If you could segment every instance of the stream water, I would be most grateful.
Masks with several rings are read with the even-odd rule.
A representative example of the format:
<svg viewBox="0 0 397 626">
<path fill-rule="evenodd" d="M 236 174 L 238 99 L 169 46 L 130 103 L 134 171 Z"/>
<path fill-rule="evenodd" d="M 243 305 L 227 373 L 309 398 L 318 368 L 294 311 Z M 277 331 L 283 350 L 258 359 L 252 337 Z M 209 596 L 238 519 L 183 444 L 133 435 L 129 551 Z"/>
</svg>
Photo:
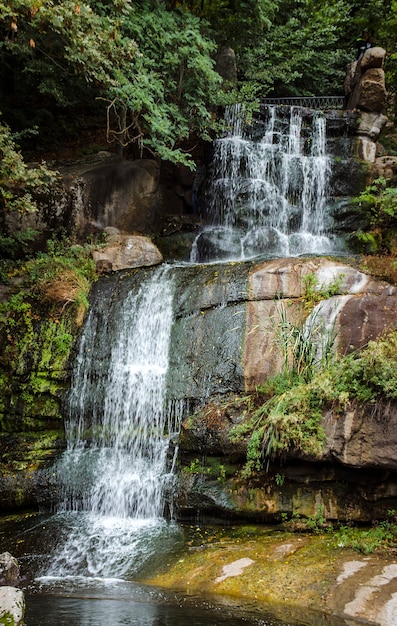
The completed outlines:
<svg viewBox="0 0 397 626">
<path fill-rule="evenodd" d="M 262 624 L 267 625 L 332 623 L 312 620 L 309 616 L 281 621 L 257 608 L 219 600 L 170 594 L 142 585 L 140 581 L 175 558 L 184 548 L 186 539 L 182 527 L 172 521 L 172 488 L 174 459 L 169 457 L 169 441 L 178 431 L 183 409 L 167 397 L 167 380 L 174 295 L 172 267 L 165 266 L 153 272 L 141 288 L 109 306 L 98 300 L 92 307 L 81 337 L 66 409 L 67 449 L 54 470 L 54 479 L 60 494 L 58 510 L 54 515 L 26 520 L 13 529 L 4 531 L 8 549 L 20 557 L 21 569 L 30 572 L 25 584 L 28 593 L 26 620 L 28 626 L 53 625 L 84 626 L 137 624 L 147 626 Z M 192 262 L 254 257 L 260 254 L 284 256 L 306 253 L 325 253 L 337 249 L 325 208 L 329 170 L 323 118 L 315 115 L 309 139 L 303 139 L 301 117 L 293 108 L 286 127 L 270 108 L 262 139 L 253 141 L 240 126 L 239 118 L 229 119 L 230 132 L 216 143 L 210 191 L 210 226 L 196 239 Z M 96 356 L 98 342 L 107 348 L 108 360 L 98 363 Z"/>
</svg>

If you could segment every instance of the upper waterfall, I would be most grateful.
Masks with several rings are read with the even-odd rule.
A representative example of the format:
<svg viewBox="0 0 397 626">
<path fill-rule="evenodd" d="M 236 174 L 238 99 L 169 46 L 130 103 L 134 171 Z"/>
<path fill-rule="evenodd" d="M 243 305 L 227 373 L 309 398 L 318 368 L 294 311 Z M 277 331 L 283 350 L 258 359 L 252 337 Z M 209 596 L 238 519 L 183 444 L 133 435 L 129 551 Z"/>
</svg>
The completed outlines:
<svg viewBox="0 0 397 626">
<path fill-rule="evenodd" d="M 286 107 L 268 106 L 264 108 L 264 118 L 249 126 L 243 122 L 244 109 L 239 105 L 226 109 L 225 118 L 226 134 L 214 142 L 214 151 L 206 200 L 209 225 L 199 234 L 194 243 L 191 258 L 192 262 L 204 262 L 220 260 L 247 259 L 257 257 L 285 257 L 306 254 L 322 254 L 340 251 L 340 244 L 332 233 L 332 219 L 327 207 L 331 169 L 331 159 L 327 152 L 326 127 L 325 118 L 320 111 L 313 111 L 310 128 L 304 120 L 301 107 L 288 107 L 289 115 L 285 115 Z"/>
</svg>

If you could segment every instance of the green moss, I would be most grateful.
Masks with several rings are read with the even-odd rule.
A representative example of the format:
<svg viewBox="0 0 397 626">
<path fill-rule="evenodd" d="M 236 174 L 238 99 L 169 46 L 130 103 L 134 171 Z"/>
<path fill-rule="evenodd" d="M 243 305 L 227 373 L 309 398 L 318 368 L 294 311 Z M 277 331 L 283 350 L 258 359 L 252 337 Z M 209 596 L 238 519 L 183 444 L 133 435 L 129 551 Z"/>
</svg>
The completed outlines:
<svg viewBox="0 0 397 626">
<path fill-rule="evenodd" d="M 15 621 L 13 616 L 11 613 L 7 612 L 2 615 L 0 615 L 0 624 L 2 625 L 11 626 L 15 626 Z"/>
<path fill-rule="evenodd" d="M 88 247 L 48 242 L 48 251 L 23 261 L 3 264 L 2 280 L 8 284 L 8 300 L 0 302 L 0 403 L 1 459 L 5 472 L 26 471 L 47 463 L 49 458 L 57 452 L 64 436 L 61 406 L 61 399 L 68 385 L 68 361 L 73 344 L 79 333 L 84 313 L 88 306 L 87 297 L 91 282 L 96 279 L 95 266 Z"/>
<path fill-rule="evenodd" d="M 224 457 L 217 457 L 209 456 L 204 459 L 200 459 L 196 458 L 191 461 L 189 465 L 185 465 L 181 470 L 183 473 L 192 475 L 203 476 L 210 480 L 215 480 L 218 482 L 225 482 L 227 478 L 235 475 L 237 470 L 238 466 L 234 464 L 226 462 Z"/>
<path fill-rule="evenodd" d="M 379 177 L 366 187 L 353 201 L 359 207 L 366 219 L 368 227 L 364 231 L 357 231 L 350 236 L 350 242 L 354 250 L 360 253 L 368 254 L 385 253 L 395 253 L 396 249 L 395 233 L 397 228 L 397 189 L 395 186 L 395 180 L 390 180 L 383 177 Z"/>
<path fill-rule="evenodd" d="M 343 526 L 336 531 L 334 538 L 336 545 L 340 548 L 348 549 L 350 548 L 365 555 L 370 554 L 379 550 L 395 550 L 397 546 L 397 525 L 392 511 L 391 519 L 381 521 L 376 523 L 370 528 L 360 528 L 352 526 Z"/>
<path fill-rule="evenodd" d="M 375 254 L 379 251 L 381 244 L 381 233 L 378 231 L 373 232 L 369 231 L 368 232 L 356 231 L 349 236 L 349 244 L 352 250 L 360 254 Z"/>
<path fill-rule="evenodd" d="M 10 473 L 35 470 L 52 459 L 63 445 L 64 437 L 63 432 L 48 429 L 38 432 L 19 432 L 16 440 L 3 435 L 0 439 L 0 443 L 2 451 L 1 460 L 3 472 Z"/>
</svg>

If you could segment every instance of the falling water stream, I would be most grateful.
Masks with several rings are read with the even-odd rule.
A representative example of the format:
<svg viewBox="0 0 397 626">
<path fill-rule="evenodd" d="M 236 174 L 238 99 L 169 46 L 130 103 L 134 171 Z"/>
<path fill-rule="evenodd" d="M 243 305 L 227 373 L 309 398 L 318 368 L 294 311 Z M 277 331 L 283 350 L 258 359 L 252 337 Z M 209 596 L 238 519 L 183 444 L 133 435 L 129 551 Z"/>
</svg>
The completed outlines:
<svg viewBox="0 0 397 626">
<path fill-rule="evenodd" d="M 258 136 L 257 126 L 250 127 L 242 122 L 244 112 L 241 107 L 230 107 L 226 112 L 226 130 L 224 136 L 214 142 L 214 152 L 209 190 L 207 194 L 209 223 L 199 235 L 194 243 L 191 258 L 192 262 L 211 262 L 217 260 L 231 260 L 261 257 L 286 257 L 304 254 L 319 254 L 334 253 L 341 250 L 341 243 L 332 233 L 332 221 L 327 208 L 331 170 L 331 159 L 327 152 L 326 131 L 326 121 L 322 112 L 313 112 L 310 129 L 304 121 L 302 109 L 295 107 L 288 108 L 289 116 L 285 118 L 285 107 L 268 106 L 265 110 L 265 118 Z"/>
<path fill-rule="evenodd" d="M 58 481 L 64 494 L 60 510 L 75 521 L 67 540 L 54 556 L 47 575 L 64 577 L 70 575 L 101 576 L 123 576 L 138 570 L 147 557 L 147 534 L 153 537 L 171 532 L 164 518 L 164 495 L 172 476 L 167 469 L 167 457 L 169 438 L 180 426 L 171 419 L 166 407 L 166 383 L 170 334 L 173 317 L 173 286 L 169 267 L 164 267 L 154 273 L 137 293 L 130 292 L 124 301 L 119 303 L 106 327 L 98 328 L 98 319 L 94 305 L 87 321 L 74 368 L 66 422 L 68 447 L 58 466 Z M 99 331 L 109 344 L 109 361 L 101 374 L 95 370 L 95 346 Z"/>
<path fill-rule="evenodd" d="M 40 589 L 46 591 L 41 604 L 33 597 L 27 623 L 36 626 L 56 623 L 60 625 L 137 624 L 141 626 L 192 624 L 275 624 L 280 622 L 250 616 L 206 606 L 205 610 L 178 598 L 169 603 L 165 598 L 132 582 L 166 561 L 182 544 L 181 531 L 170 515 L 172 500 L 173 460 L 169 458 L 169 439 L 178 432 L 180 411 L 172 410 L 166 393 L 171 331 L 173 321 L 174 279 L 173 266 L 163 266 L 153 271 L 139 289 L 112 303 L 107 316 L 102 315 L 100 300 L 93 303 L 80 340 L 66 412 L 67 448 L 55 470 L 61 502 L 46 531 L 50 537 L 57 528 L 55 546 L 37 578 Z M 325 208 L 330 165 L 326 150 L 324 118 L 315 114 L 309 137 L 303 138 L 301 114 L 292 108 L 287 125 L 279 119 L 275 107 L 270 107 L 261 139 L 253 141 L 241 124 L 241 117 L 228 117 L 230 132 L 216 142 L 209 196 L 210 225 L 197 237 L 192 254 L 192 262 L 252 258 L 258 256 L 288 256 L 306 253 L 326 253 L 337 248 Z M 98 341 L 109 349 L 106 363 L 96 360 Z M 49 593 L 59 597 L 56 607 L 48 601 Z"/>
</svg>

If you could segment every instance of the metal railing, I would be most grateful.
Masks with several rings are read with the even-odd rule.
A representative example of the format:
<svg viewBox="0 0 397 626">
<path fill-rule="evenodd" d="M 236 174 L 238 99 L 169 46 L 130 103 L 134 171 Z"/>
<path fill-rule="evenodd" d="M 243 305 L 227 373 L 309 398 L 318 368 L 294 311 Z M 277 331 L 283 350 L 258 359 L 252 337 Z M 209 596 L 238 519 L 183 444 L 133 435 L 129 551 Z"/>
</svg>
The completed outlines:
<svg viewBox="0 0 397 626">
<path fill-rule="evenodd" d="M 305 107 L 313 109 L 325 110 L 334 109 L 344 109 L 344 96 L 316 96 L 312 97 L 298 96 L 293 97 L 267 98 L 260 101 L 262 105 L 281 105 Z"/>
</svg>

